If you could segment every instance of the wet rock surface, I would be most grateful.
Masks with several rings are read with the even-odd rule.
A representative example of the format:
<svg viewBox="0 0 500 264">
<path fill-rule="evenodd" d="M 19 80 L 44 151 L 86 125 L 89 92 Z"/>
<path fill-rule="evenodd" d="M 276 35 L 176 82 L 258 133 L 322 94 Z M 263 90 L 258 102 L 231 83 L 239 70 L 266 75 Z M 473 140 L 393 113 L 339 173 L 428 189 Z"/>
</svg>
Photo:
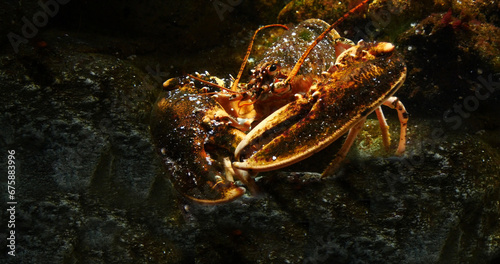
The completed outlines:
<svg viewBox="0 0 500 264">
<path fill-rule="evenodd" d="M 328 155 L 307 160 L 286 171 L 262 174 L 256 179 L 262 193 L 256 197 L 245 196 L 232 203 L 209 207 L 188 202 L 174 190 L 154 151 L 148 128 L 150 111 L 163 80 L 186 72 L 209 70 L 226 76 L 236 72 L 249 38 L 260 24 L 272 23 L 271 15 L 252 16 L 256 9 L 272 11 L 262 1 L 252 4 L 220 1 L 218 8 L 227 8 L 221 21 L 214 6 L 189 6 L 183 2 L 164 7 L 155 1 L 141 7 L 126 1 L 101 9 L 93 3 L 86 6 L 90 20 L 79 27 L 77 7 L 81 2 L 69 2 L 27 43 L 20 44 L 17 54 L 8 42 L 0 43 L 4 48 L 0 58 L 0 145 L 6 160 L 8 148 L 16 150 L 16 257 L 2 253 L 2 263 L 375 263 L 497 263 L 500 257 L 500 140 L 498 54 L 498 29 L 498 1 L 429 1 L 425 8 L 413 1 L 375 1 L 366 11 L 369 16 L 355 15 L 345 25 L 357 25 L 359 29 L 374 28 L 372 13 L 388 7 L 391 17 L 369 36 L 394 42 L 405 57 L 408 65 L 407 83 L 397 93 L 410 113 L 408 149 L 403 157 L 395 157 L 382 149 L 376 120 L 370 120 L 348 156 L 336 177 L 320 180 L 316 172 L 303 172 L 299 168 L 317 168 L 317 163 L 328 164 Z M 21 34 L 22 16 L 30 18 L 41 9 L 34 5 L 24 9 L 6 1 L 6 19 L 1 20 L 4 37 L 9 31 Z M 386 109 L 393 137 L 397 138 L 399 127 L 396 114 Z M 166 10 L 175 10 L 176 24 L 158 25 Z M 206 30 L 202 38 L 183 38 L 171 32 L 191 32 L 195 29 Z M 7 204 L 7 176 L 1 178 L 2 208 Z M 279 10 L 287 5 L 276 0 L 272 17 L 278 19 Z M 112 9 L 117 11 L 106 24 L 98 21 Z M 223 46 L 216 46 L 221 32 L 230 36 Z M 160 40 L 155 27 L 173 34 Z M 0 241 L 7 241 L 8 227 L 3 224 Z M 8 210 L 1 210 L 1 218 L 5 224 L 10 217 Z M 347 32 L 353 40 L 358 31 Z M 280 15 L 284 23 L 295 22 Z M 100 27 L 100 33 L 88 33 Z"/>
</svg>

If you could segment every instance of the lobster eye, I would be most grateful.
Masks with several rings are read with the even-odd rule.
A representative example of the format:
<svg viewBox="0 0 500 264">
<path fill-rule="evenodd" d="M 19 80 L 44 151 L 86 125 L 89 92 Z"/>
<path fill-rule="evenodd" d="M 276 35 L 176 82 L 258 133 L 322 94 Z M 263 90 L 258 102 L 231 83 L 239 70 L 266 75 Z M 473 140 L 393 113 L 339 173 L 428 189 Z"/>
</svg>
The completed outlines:
<svg viewBox="0 0 500 264">
<path fill-rule="evenodd" d="M 273 71 L 277 70 L 277 65 L 276 64 L 272 64 L 269 68 L 270 73 L 271 72 L 275 72 Z"/>
</svg>

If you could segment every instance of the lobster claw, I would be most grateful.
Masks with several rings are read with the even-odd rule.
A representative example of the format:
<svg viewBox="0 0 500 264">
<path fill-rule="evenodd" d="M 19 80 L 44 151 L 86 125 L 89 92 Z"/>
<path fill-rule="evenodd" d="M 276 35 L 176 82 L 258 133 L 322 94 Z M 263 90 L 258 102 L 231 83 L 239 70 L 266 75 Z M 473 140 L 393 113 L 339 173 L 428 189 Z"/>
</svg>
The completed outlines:
<svg viewBox="0 0 500 264">
<path fill-rule="evenodd" d="M 323 149 L 346 133 L 394 94 L 404 81 L 406 74 L 406 67 L 403 60 L 395 50 L 392 44 L 383 42 L 375 43 L 360 42 L 343 53 L 337 58 L 335 68 L 329 75 L 312 86 L 310 90 L 303 96 L 298 95 L 296 100 L 284 106 L 263 120 L 245 136 L 236 148 L 235 153 L 236 159 L 240 162 L 234 162 L 233 166 L 237 168 L 256 171 L 267 171 L 282 168 L 304 159 Z"/>
<path fill-rule="evenodd" d="M 231 201 L 245 194 L 245 189 L 235 184 L 235 178 L 248 185 L 251 192 L 255 192 L 255 188 L 249 172 L 232 168 L 231 159 L 237 143 L 244 137 L 244 133 L 226 123 L 227 114 L 218 103 L 210 97 L 199 94 L 199 89 L 193 87 L 189 84 L 183 84 L 174 81 L 167 84 L 173 83 L 174 87 L 161 94 L 152 111 L 151 133 L 158 152 L 175 188 L 186 197 L 194 201 L 205 204 L 218 204 Z"/>
</svg>

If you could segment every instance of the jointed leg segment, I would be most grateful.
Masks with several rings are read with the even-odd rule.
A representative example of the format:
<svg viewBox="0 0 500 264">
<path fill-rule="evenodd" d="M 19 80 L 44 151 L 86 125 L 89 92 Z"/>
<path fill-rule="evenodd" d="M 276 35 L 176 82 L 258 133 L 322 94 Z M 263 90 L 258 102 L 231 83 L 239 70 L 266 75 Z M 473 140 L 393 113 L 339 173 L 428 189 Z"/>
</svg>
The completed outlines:
<svg viewBox="0 0 500 264">
<path fill-rule="evenodd" d="M 398 98 L 393 96 L 387 100 L 382 104 L 396 110 L 397 110 L 400 123 L 400 136 L 398 148 L 396 152 L 396 155 L 400 155 L 405 151 L 406 141 L 407 124 L 408 120 L 408 115 L 409 115 L 405 108 L 403 104 Z"/>
<path fill-rule="evenodd" d="M 386 120 L 383 112 L 381 106 L 380 106 L 375 110 L 376 112 L 377 118 L 378 118 L 382 136 L 383 143 L 386 150 L 389 150 L 390 144 L 390 138 L 389 127 Z"/>
<path fill-rule="evenodd" d="M 332 162 L 327 167 L 322 174 L 322 178 L 333 174 L 337 170 L 349 151 L 362 127 L 366 120 L 366 116 L 358 122 L 355 126 L 350 129 L 347 137 L 343 145 L 336 155 Z M 401 128 L 400 131 L 400 136 L 398 148 L 395 155 L 401 155 L 405 151 L 406 141 L 406 134 L 408 118 L 408 113 L 403 105 L 397 97 L 391 97 L 382 104 L 396 110 L 397 110 Z M 375 111 L 381 128 L 383 143 L 386 149 L 388 149 L 390 145 L 390 134 L 388 129 L 389 127 L 384 116 L 382 109 L 379 106 Z"/>
<path fill-rule="evenodd" d="M 333 160 L 323 172 L 321 177 L 323 178 L 329 175 L 331 175 L 337 170 L 341 163 L 345 158 L 348 152 L 352 146 L 358 134 L 362 128 L 366 120 L 366 116 L 365 118 L 361 119 L 356 125 L 349 130 L 348 135 L 344 143 L 341 148 L 338 152 Z"/>
</svg>

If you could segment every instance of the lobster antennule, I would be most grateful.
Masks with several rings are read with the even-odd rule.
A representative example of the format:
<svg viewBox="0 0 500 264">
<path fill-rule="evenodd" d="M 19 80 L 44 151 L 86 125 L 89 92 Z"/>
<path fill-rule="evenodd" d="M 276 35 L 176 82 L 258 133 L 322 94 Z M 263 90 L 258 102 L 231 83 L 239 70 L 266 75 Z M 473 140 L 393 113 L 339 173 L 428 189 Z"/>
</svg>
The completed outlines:
<svg viewBox="0 0 500 264">
<path fill-rule="evenodd" d="M 231 90 L 236 91 L 238 86 L 239 80 L 240 80 L 245 67 L 252 49 L 254 41 L 258 32 L 263 29 L 271 27 L 281 27 L 287 30 L 288 30 L 288 27 L 284 25 L 280 24 L 270 24 L 272 25 L 268 25 L 258 28 L 255 32 L 251 40 L 248 49 L 247 47 L 247 52 L 240 67 L 238 74 L 231 87 Z"/>
<path fill-rule="evenodd" d="M 193 75 L 189 74 L 186 75 L 191 78 L 204 84 L 218 88 L 221 90 L 222 90 L 226 91 L 230 93 L 239 94 L 239 92 L 234 91 L 225 87 L 221 85 L 210 82 L 202 79 Z M 166 82 L 165 81 L 164 86 L 168 83 Z"/>
</svg>

